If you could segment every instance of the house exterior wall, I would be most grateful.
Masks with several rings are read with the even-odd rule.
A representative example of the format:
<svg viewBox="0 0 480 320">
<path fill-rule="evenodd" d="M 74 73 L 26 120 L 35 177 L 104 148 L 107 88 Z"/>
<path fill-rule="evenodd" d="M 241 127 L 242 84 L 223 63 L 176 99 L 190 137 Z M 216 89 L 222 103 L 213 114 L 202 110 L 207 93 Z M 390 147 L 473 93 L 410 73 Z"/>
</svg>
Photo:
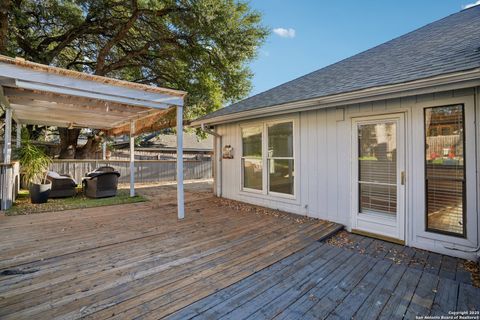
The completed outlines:
<svg viewBox="0 0 480 320">
<path fill-rule="evenodd" d="M 480 229 L 478 207 L 480 196 L 480 178 L 476 170 L 480 167 L 480 130 L 478 118 L 480 114 L 480 87 L 476 87 L 394 99 L 384 100 L 332 108 L 312 110 L 273 117 L 223 124 L 216 127 L 216 132 L 222 136 L 222 148 L 227 145 L 233 146 L 234 158 L 221 160 L 221 181 L 216 181 L 222 197 L 340 223 L 350 230 L 352 218 L 352 144 L 352 122 L 355 117 L 361 117 L 392 113 L 401 113 L 405 114 L 406 172 L 407 180 L 405 194 L 406 198 L 405 241 L 408 245 L 455 256 L 474 258 L 478 253 L 470 252 L 480 243 L 478 234 Z M 424 232 L 424 154 L 423 111 L 424 107 L 448 105 L 456 103 L 465 103 L 467 183 L 467 239 L 463 239 Z M 278 119 L 290 119 L 294 120 L 295 162 L 295 196 L 290 198 L 247 192 L 242 190 L 241 149 L 241 127 L 261 121 L 274 121 Z M 452 250 L 452 246 L 469 252 Z"/>
</svg>

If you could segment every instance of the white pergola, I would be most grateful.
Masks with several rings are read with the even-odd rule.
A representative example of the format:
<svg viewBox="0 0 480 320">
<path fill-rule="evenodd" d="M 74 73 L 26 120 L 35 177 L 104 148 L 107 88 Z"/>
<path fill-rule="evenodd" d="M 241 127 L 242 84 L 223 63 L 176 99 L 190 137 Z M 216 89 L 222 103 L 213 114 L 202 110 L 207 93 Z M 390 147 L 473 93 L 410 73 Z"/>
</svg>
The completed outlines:
<svg viewBox="0 0 480 320">
<path fill-rule="evenodd" d="M 20 129 L 23 124 L 34 124 L 70 128 L 83 128 L 100 129 L 111 135 L 130 134 L 130 195 L 135 196 L 134 182 L 134 136 L 140 133 L 173 125 L 171 119 L 176 117 L 177 139 L 177 189 L 178 219 L 184 219 L 183 160 L 183 108 L 185 92 L 176 90 L 145 85 L 58 68 L 35 63 L 19 58 L 14 59 L 0 55 L 0 103 L 5 111 L 4 164 L 11 163 L 11 142 L 12 118 Z M 20 142 L 20 130 L 17 130 L 17 147 Z"/>
</svg>

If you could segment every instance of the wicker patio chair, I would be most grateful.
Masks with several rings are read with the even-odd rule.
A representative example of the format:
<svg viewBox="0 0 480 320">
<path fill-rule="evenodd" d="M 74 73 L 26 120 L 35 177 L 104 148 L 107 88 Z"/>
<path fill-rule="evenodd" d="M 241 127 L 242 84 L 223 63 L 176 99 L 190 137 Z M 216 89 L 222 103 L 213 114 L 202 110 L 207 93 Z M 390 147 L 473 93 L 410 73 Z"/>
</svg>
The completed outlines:
<svg viewBox="0 0 480 320">
<path fill-rule="evenodd" d="M 47 179 L 51 182 L 51 189 L 49 194 L 49 198 L 57 198 L 72 197 L 76 195 L 76 191 L 77 183 L 73 177 L 67 174 L 60 174 L 56 172 L 50 171 L 47 175 Z"/>
<path fill-rule="evenodd" d="M 85 195 L 90 198 L 98 198 L 111 197 L 116 196 L 117 192 L 118 180 L 121 174 L 112 167 L 106 166 L 105 167 L 101 167 L 87 174 L 83 179 L 82 184 Z"/>
</svg>

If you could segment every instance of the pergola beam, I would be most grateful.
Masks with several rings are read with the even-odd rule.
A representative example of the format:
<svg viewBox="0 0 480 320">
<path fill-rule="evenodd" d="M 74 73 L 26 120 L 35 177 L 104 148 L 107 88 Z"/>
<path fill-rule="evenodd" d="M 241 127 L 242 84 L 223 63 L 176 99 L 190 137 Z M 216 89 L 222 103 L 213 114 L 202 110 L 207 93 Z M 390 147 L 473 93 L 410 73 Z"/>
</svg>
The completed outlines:
<svg viewBox="0 0 480 320">
<path fill-rule="evenodd" d="M 52 109 L 44 107 L 31 107 L 12 103 L 11 106 L 15 114 L 19 116 L 24 115 L 32 115 L 32 119 L 46 118 L 47 119 L 53 118 L 53 119 L 57 118 L 68 119 L 72 122 L 76 120 L 81 120 L 85 119 L 96 121 L 103 119 L 103 123 L 106 120 L 110 122 L 125 121 L 125 117 L 123 117 L 116 115 L 92 113 L 84 112 L 74 109 L 70 111 L 63 110 L 59 110 L 55 108 Z M 133 118 L 135 116 L 129 116 Z"/>
<path fill-rule="evenodd" d="M 88 128 L 109 129 L 110 125 L 108 124 L 115 120 L 108 117 L 100 118 L 102 117 L 83 117 L 73 114 L 65 118 L 60 115 L 31 112 L 31 113 L 16 110 L 15 113 L 16 119 L 21 122 L 27 124 L 40 124 L 53 126 L 54 125 L 58 125 L 61 127 L 68 127 L 72 126 L 79 127 Z"/>
<path fill-rule="evenodd" d="M 161 102 L 153 102 L 148 100 L 136 99 L 127 98 L 122 96 L 115 96 L 101 93 L 97 92 L 98 88 L 94 91 L 86 91 L 79 89 L 69 87 L 59 86 L 51 84 L 40 83 L 20 80 L 16 80 L 16 86 L 20 88 L 32 90 L 37 90 L 68 95 L 76 97 L 85 97 L 92 98 L 105 101 L 121 103 L 129 105 L 138 106 L 145 106 L 153 108 L 164 109 L 168 107 L 167 103 Z"/>
<path fill-rule="evenodd" d="M 80 106 L 84 108 L 93 110 L 97 109 L 102 112 L 113 111 L 125 112 L 127 110 L 130 112 L 139 112 L 151 109 L 144 106 L 132 106 L 132 105 L 103 101 L 87 97 L 75 97 L 63 94 L 57 93 L 34 90 L 29 90 L 18 88 L 4 87 L 6 97 L 12 97 L 29 99 L 39 101 L 60 103 L 68 105 Z"/>
<path fill-rule="evenodd" d="M 105 128 L 105 124 L 95 124 L 91 123 L 89 124 L 75 123 L 59 121 L 42 120 L 38 120 L 23 118 L 18 118 L 18 121 L 25 125 L 29 125 L 52 126 L 66 128 L 70 127 L 79 129 L 86 128 L 104 130 Z"/>
<path fill-rule="evenodd" d="M 125 111 L 125 107 L 122 112 L 117 109 L 119 108 L 110 108 L 107 106 L 101 106 L 103 107 L 80 104 L 76 104 L 72 103 L 70 104 L 48 101 L 44 101 L 22 97 L 14 96 L 10 96 L 9 101 L 13 104 L 26 106 L 30 107 L 41 108 L 47 108 L 62 111 L 72 112 L 73 111 L 85 113 L 99 113 L 122 117 L 127 117 L 136 115 L 139 112 L 135 110 L 129 111 Z"/>
</svg>

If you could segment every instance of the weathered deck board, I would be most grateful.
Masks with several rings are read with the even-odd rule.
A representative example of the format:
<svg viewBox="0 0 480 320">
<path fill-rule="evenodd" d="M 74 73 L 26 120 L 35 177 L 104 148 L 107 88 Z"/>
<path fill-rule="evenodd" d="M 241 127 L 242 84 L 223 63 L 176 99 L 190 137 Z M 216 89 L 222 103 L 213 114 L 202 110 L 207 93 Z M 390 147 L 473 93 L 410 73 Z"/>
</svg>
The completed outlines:
<svg viewBox="0 0 480 320">
<path fill-rule="evenodd" d="M 444 315 L 448 315 L 448 312 L 456 309 L 457 302 L 458 298 L 458 291 L 459 283 L 449 279 L 445 278 L 439 278 L 438 288 L 437 293 L 435 297 L 433 305 L 430 311 L 430 315 L 435 315 L 439 316 Z"/>
<path fill-rule="evenodd" d="M 415 318 L 416 315 L 425 315 L 429 314 L 432 307 L 438 283 L 438 277 L 428 272 L 424 272 L 421 277 L 413 296 L 408 307 L 405 317 L 408 319 Z"/>
<path fill-rule="evenodd" d="M 207 298 L 199 300 L 169 317 L 172 320 L 179 320 L 192 318 L 208 310 L 212 313 L 212 308 L 229 302 L 229 300 L 248 291 L 257 290 L 257 286 L 261 286 L 278 281 L 286 274 L 289 274 L 295 271 L 298 262 L 323 245 L 319 243 L 315 243 L 299 251 L 299 254 L 291 255 L 277 263 L 270 266 L 256 273 L 237 284 L 228 287 L 215 293 Z"/>
<path fill-rule="evenodd" d="M 251 277 L 261 281 L 269 280 L 272 273 L 296 273 L 295 263 L 308 260 L 307 267 L 319 257 L 334 249 L 325 249 L 317 240 L 336 232 L 340 226 L 333 223 L 310 219 L 302 219 L 284 214 L 267 214 L 244 207 L 226 206 L 207 192 L 189 192 L 187 187 L 186 219 L 179 222 L 176 217 L 175 188 L 164 189 L 161 203 L 152 202 L 15 217 L 0 217 L 0 272 L 10 270 L 32 273 L 0 276 L 0 319 L 102 318 L 133 318 L 143 314 L 145 318 L 165 316 L 193 303 Z"/>
<path fill-rule="evenodd" d="M 393 264 L 387 272 L 381 279 L 379 283 L 357 311 L 354 316 L 359 319 L 376 319 L 379 315 L 390 298 L 393 291 L 397 286 L 407 268 L 403 265 L 399 265 Z"/>
<path fill-rule="evenodd" d="M 386 273 L 391 267 L 391 263 L 384 261 L 379 261 L 358 284 L 354 289 L 347 293 L 346 297 L 343 300 L 335 309 L 330 316 L 332 318 L 342 319 L 347 318 L 352 318 L 356 311 L 360 308 L 367 298 L 379 283 L 379 282 L 383 280 Z"/>
<path fill-rule="evenodd" d="M 187 192 L 187 218 L 181 222 L 176 219 L 175 190 L 166 188 L 161 195 L 162 203 L 144 203 L 20 217 L 0 217 L 0 270 L 35 271 L 27 274 L 0 276 L 0 319 L 52 319 L 56 318 L 117 319 L 135 318 L 148 319 L 281 319 L 408 319 L 418 315 L 444 315 L 451 311 L 479 310 L 480 306 L 480 289 L 473 287 L 462 260 L 355 235 L 347 234 L 351 241 L 342 246 L 316 241 L 336 232 L 340 225 L 306 218 L 301 223 L 295 222 L 298 216 L 267 214 L 237 205 L 229 206 L 205 192 Z"/>
<path fill-rule="evenodd" d="M 302 252 L 298 252 L 258 273 L 192 304 L 167 317 L 169 319 L 338 319 L 414 319 L 416 315 L 444 315 L 451 311 L 466 311 L 480 308 L 480 289 L 459 281 L 440 276 L 428 268 L 419 269 L 418 265 L 410 265 L 385 259 L 383 250 L 353 252 L 350 247 L 342 248 L 324 244 L 320 254 L 317 246 L 313 244 Z M 429 252 L 420 252 L 421 257 L 428 262 Z M 283 271 L 277 272 L 273 271 L 276 264 Z M 418 251 L 409 251 L 407 256 L 411 257 Z M 152 318 L 154 314 L 146 313 L 147 318 Z M 438 261 L 438 257 L 434 256 L 431 261 Z M 364 241 L 370 245 L 375 241 Z"/>
<path fill-rule="evenodd" d="M 254 291 L 252 291 L 252 295 L 245 294 L 235 299 L 236 307 L 232 312 L 225 308 L 215 308 L 223 313 L 218 312 L 213 316 L 218 319 L 220 315 L 224 318 L 231 319 L 243 318 L 249 315 L 252 319 L 265 318 L 265 313 L 270 312 L 274 312 L 275 308 L 280 308 L 283 301 L 291 301 L 291 296 L 296 294 L 307 286 L 306 282 L 313 277 L 319 277 L 319 273 L 325 273 L 338 263 L 336 258 L 341 251 L 333 249 L 328 252 L 309 264 L 300 268 L 287 277 L 283 277 L 278 283 L 270 287 L 261 286 Z M 342 259 L 339 261 L 346 261 Z M 294 290 L 296 288 L 299 290 Z"/>
</svg>

